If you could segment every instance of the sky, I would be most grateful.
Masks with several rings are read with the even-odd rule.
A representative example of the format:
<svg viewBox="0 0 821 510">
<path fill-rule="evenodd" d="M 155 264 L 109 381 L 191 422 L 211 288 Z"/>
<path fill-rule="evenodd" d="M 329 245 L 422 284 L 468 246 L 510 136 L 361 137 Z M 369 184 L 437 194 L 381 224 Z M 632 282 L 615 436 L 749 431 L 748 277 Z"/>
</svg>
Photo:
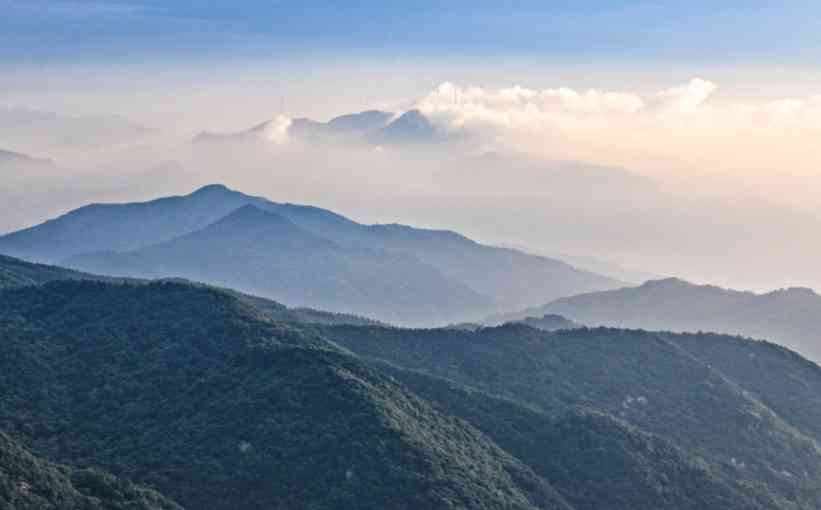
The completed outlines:
<svg viewBox="0 0 821 510">
<path fill-rule="evenodd" d="M 759 290 L 791 285 L 821 286 L 815 262 L 821 248 L 811 231 L 821 223 L 821 152 L 816 148 L 821 128 L 821 3 L 790 1 L 578 1 L 320 2 L 152 0 L 0 0 L 0 148 L 53 159 L 54 167 L 6 175 L 0 194 L 0 232 L 32 224 L 90 200 L 130 200 L 185 190 L 213 179 L 279 200 L 309 202 L 334 208 L 364 221 L 393 221 L 457 229 L 486 241 L 532 247 L 536 251 L 596 257 L 655 274 L 673 274 L 700 281 Z M 284 126 L 295 116 L 322 119 L 372 108 L 398 112 L 417 107 L 443 132 L 470 141 L 446 152 L 401 153 L 402 165 L 390 157 L 355 150 L 325 154 L 284 143 L 269 151 L 204 157 L 192 153 L 187 142 L 200 131 L 237 132 L 276 117 Z M 478 173 L 467 171 L 483 153 L 509 155 Z"/>
</svg>

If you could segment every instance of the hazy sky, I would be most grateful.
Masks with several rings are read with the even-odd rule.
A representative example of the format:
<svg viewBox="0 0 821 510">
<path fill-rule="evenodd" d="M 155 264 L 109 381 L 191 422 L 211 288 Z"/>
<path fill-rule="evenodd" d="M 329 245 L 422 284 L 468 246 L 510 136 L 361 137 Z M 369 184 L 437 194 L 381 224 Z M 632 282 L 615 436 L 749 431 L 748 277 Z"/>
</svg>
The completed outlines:
<svg viewBox="0 0 821 510">
<path fill-rule="evenodd" d="M 762 288 L 801 284 L 820 287 L 821 241 L 813 230 L 821 224 L 821 21 L 821 5 L 814 2 L 708 1 L 579 1 L 319 2 L 152 0 L 0 0 L 0 148 L 54 158 L 56 167 L 5 174 L 0 196 L 0 232 L 38 221 L 90 200 L 124 200 L 186 190 L 214 179 L 280 200 L 303 201 L 334 207 L 365 221 L 396 221 L 457 228 L 484 240 L 534 246 L 541 251 L 611 259 L 641 270 L 742 287 Z M 445 133 L 469 137 L 473 144 L 452 151 L 388 156 L 361 152 L 322 154 L 283 144 L 260 153 L 203 158 L 188 148 L 190 137 L 203 130 L 235 132 L 269 119 L 308 116 L 320 119 L 369 108 L 420 109 Z M 474 158 L 488 150 L 528 160 L 526 165 L 512 165 L 512 157 L 477 166 Z M 134 124 L 154 129 L 148 136 Z"/>
</svg>

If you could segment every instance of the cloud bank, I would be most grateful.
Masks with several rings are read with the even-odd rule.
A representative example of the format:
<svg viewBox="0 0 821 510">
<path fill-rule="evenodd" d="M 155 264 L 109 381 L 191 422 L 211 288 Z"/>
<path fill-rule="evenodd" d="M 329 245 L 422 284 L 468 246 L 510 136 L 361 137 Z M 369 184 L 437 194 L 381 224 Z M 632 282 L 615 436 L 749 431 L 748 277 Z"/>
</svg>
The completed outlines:
<svg viewBox="0 0 821 510">
<path fill-rule="evenodd" d="M 643 96 L 638 93 L 597 89 L 582 91 L 569 88 L 532 89 L 519 86 L 497 89 L 443 83 L 416 102 L 415 106 L 445 132 L 472 137 L 489 149 L 521 151 L 554 159 L 578 160 L 625 167 L 678 182 L 693 178 L 711 177 L 729 183 L 731 187 L 768 187 L 780 193 L 794 193 L 797 202 L 816 201 L 812 204 L 821 204 L 816 193 L 821 182 L 821 157 L 814 148 L 821 133 L 821 95 L 804 98 L 785 98 L 755 103 L 736 102 L 715 99 L 718 85 L 705 79 L 695 78 L 686 83 Z M 807 182 L 812 182 L 813 193 L 807 193 Z"/>
</svg>

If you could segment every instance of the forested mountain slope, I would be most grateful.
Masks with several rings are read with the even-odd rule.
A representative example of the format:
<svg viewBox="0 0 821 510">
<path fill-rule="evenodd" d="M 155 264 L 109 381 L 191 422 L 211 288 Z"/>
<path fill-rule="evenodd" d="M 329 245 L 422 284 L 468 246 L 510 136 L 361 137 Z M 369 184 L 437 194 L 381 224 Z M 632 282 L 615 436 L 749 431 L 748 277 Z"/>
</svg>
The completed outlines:
<svg viewBox="0 0 821 510">
<path fill-rule="evenodd" d="M 0 295 L 0 336 L 5 340 L 0 365 L 0 428 L 46 459 L 79 467 L 92 466 L 152 487 L 187 508 L 208 509 L 296 508 L 569 509 L 549 484 L 464 421 L 441 412 L 386 377 L 304 329 L 273 322 L 232 294 L 203 287 L 169 282 L 137 285 L 66 281 L 4 290 Z"/>
<path fill-rule="evenodd" d="M 768 406 L 775 392 L 758 394 L 752 388 L 712 364 L 709 356 L 702 358 L 678 344 L 676 335 L 612 329 L 579 329 L 548 333 L 517 324 L 496 328 L 484 328 L 475 332 L 455 330 L 412 330 L 389 328 L 332 327 L 323 329 L 324 334 L 342 346 L 368 358 L 384 360 L 396 366 L 439 377 L 529 406 L 557 420 L 579 406 L 608 414 L 674 445 L 695 459 L 703 458 L 709 471 L 720 481 L 744 488 L 752 499 L 767 501 L 771 508 L 816 508 L 821 502 L 821 450 L 818 445 L 819 437 L 806 423 L 819 409 L 819 401 L 805 391 L 801 403 L 813 409 L 795 413 L 787 404 Z M 768 376 L 788 387 L 796 371 L 785 364 Z M 712 335 L 712 341 L 728 343 L 737 339 Z M 815 377 L 820 376 L 818 367 L 803 366 Z M 779 398 L 791 400 L 795 396 L 784 393 Z"/>
<path fill-rule="evenodd" d="M 110 475 L 91 469 L 78 470 L 46 461 L 33 455 L 5 433 L 0 432 L 0 508 L 11 510 L 181 510 L 179 506 L 155 492 L 118 479 Z"/>
</svg>

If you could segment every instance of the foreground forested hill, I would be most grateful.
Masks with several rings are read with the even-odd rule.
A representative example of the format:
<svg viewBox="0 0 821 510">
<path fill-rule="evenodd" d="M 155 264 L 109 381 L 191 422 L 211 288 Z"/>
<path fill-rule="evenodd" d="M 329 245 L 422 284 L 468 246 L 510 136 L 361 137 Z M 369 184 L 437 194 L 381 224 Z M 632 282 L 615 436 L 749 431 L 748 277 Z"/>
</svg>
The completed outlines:
<svg viewBox="0 0 821 510">
<path fill-rule="evenodd" d="M 546 331 L 519 324 L 474 330 L 394 328 L 362 321 L 351 324 L 313 310 L 302 316 L 277 303 L 225 290 L 175 281 L 130 283 L 68 280 L 0 289 L 0 434 L 44 466 L 60 465 L 62 492 L 85 494 L 74 473 L 94 472 L 129 494 L 154 494 L 124 487 L 146 487 L 187 509 L 311 508 L 646 510 L 813 510 L 821 506 L 821 403 L 821 368 L 777 345 L 711 334 L 687 335 L 601 328 Z"/>
<path fill-rule="evenodd" d="M 262 313 L 228 293 L 184 284 L 115 285 L 95 282 L 58 282 L 6 290 L 0 294 L 0 335 L 4 342 L 0 366 L 0 427 L 41 457 L 79 467 L 95 467 L 155 488 L 188 509 L 316 508 L 320 509 L 453 508 L 569 509 L 549 484 L 466 422 L 440 411 L 355 358 L 340 352 L 314 334 L 267 320 Z"/>
<path fill-rule="evenodd" d="M 484 409 L 490 401 L 472 404 L 421 378 L 431 376 L 468 389 L 466 395 L 487 394 L 502 398 L 561 423 L 580 408 L 593 409 L 612 418 L 610 431 L 630 436 L 617 425 L 623 423 L 656 437 L 670 448 L 668 454 L 690 460 L 675 465 L 703 468 L 713 481 L 742 492 L 766 508 L 816 508 L 821 502 L 821 436 L 812 418 L 817 417 L 821 407 L 811 391 L 821 380 L 821 368 L 776 345 L 716 335 L 682 335 L 611 329 L 582 329 L 548 332 L 513 324 L 476 331 L 338 327 L 324 329 L 324 335 L 354 352 L 416 374 L 414 378 L 401 371 L 393 374 L 427 397 L 440 402 L 449 412 L 466 417 L 504 446 L 514 434 L 508 432 L 516 422 L 514 411 L 490 412 Z M 527 452 L 537 444 L 548 445 L 549 429 L 528 418 L 527 427 L 515 449 Z M 767 367 L 767 374 L 754 384 L 753 370 Z M 584 471 L 577 471 L 575 480 L 585 480 Z M 619 444 L 617 437 L 604 438 L 613 445 Z M 570 460 L 566 450 L 561 457 Z"/>
</svg>

